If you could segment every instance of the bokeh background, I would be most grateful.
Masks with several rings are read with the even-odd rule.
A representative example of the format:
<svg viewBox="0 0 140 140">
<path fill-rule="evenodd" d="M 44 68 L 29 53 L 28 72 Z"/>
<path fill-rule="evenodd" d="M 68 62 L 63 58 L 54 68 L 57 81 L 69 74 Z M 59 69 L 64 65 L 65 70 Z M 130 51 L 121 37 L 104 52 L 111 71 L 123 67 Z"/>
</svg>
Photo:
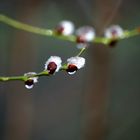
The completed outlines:
<svg viewBox="0 0 140 140">
<path fill-rule="evenodd" d="M 83 55 L 86 59 L 86 67 L 77 72 L 75 75 L 69 75 L 65 72 L 61 72 L 51 77 L 41 77 L 39 83 L 31 90 L 26 89 L 23 83 L 16 81 L 0 83 L 0 140 L 140 140 L 140 36 L 120 41 L 115 48 L 108 48 L 102 45 L 91 45 Z M 97 35 L 102 35 L 105 28 L 112 24 L 119 24 L 125 29 L 132 29 L 140 25 L 140 0 L 52 0 L 0 0 L 0 12 L 25 23 L 45 28 L 54 28 L 58 22 L 65 19 L 73 21 L 76 27 L 84 25 L 90 25 L 95 27 Z M 0 23 L 0 76 L 7 76 L 20 75 L 26 72 L 33 71 L 38 72 L 43 70 L 45 61 L 52 55 L 60 55 L 64 61 L 68 58 L 77 54 L 76 44 L 54 38 L 37 35 L 19 30 Z"/>
</svg>

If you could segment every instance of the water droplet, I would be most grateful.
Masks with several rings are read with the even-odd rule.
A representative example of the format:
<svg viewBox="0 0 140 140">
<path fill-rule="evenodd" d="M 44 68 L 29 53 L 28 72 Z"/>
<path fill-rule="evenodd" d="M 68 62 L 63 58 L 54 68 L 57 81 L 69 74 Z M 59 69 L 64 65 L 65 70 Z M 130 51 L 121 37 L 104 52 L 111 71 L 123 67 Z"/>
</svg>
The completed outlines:
<svg viewBox="0 0 140 140">
<path fill-rule="evenodd" d="M 72 75 L 76 73 L 76 71 L 72 71 L 74 72 L 68 72 L 68 74 Z"/>
<path fill-rule="evenodd" d="M 32 89 L 34 85 L 26 85 L 25 83 L 25 87 L 28 89 Z"/>
<path fill-rule="evenodd" d="M 78 69 L 76 68 L 78 67 L 73 64 L 69 64 L 67 70 L 65 70 L 69 73 L 67 74 L 73 75 L 71 74 L 75 74 Z"/>
<path fill-rule="evenodd" d="M 33 88 L 34 84 L 34 83 L 33 79 L 27 79 L 29 80 L 25 81 L 25 86 L 28 90 L 29 89 Z"/>
</svg>

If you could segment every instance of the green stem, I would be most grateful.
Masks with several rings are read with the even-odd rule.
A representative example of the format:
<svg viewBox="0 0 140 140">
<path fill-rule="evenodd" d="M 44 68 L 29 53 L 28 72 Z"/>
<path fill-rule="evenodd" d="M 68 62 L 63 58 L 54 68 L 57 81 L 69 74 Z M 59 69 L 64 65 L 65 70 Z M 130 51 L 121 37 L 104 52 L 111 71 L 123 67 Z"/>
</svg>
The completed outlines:
<svg viewBox="0 0 140 140">
<path fill-rule="evenodd" d="M 42 72 L 29 76 L 21 75 L 23 76 L 16 76 L 6 77 L 2 77 L 1 75 L 0 80 L 1 81 L 10 81 L 17 80 L 22 81 L 26 81 L 30 78 L 37 77 L 45 76 L 49 76 L 49 72 L 47 71 L 42 71 Z"/>
<path fill-rule="evenodd" d="M 59 35 L 56 34 L 55 31 L 54 31 L 50 29 L 46 29 L 33 26 L 20 22 L 9 17 L 2 14 L 0 14 L 0 22 L 2 22 L 8 25 L 17 29 L 23 30 L 29 32 L 36 34 L 47 36 L 56 37 L 61 39 L 70 41 L 74 42 L 75 41 L 75 37 L 73 36 L 68 36 L 70 37 Z"/>
<path fill-rule="evenodd" d="M 123 35 L 122 40 L 123 38 L 127 38 L 135 36 L 140 34 L 140 32 L 139 28 L 135 28 L 137 29 L 134 29 L 130 31 L 125 31 L 124 33 L 124 37 Z"/>
<path fill-rule="evenodd" d="M 86 49 L 87 48 L 82 48 L 78 54 L 76 55 L 79 56 L 86 50 Z"/>
<path fill-rule="evenodd" d="M 27 76 L 25 75 L 17 76 L 3 77 L 5 76 L 1 77 L 3 76 L 0 77 L 0 81 L 4 81 L 2 82 L 9 81 L 17 80 L 22 81 L 26 81 L 30 78 L 39 77 L 46 76 L 50 76 L 49 72 L 47 71 L 42 71 L 38 73 L 33 75 Z M 66 64 L 63 65 L 61 70 L 64 70 L 65 72 L 66 68 Z"/>
<path fill-rule="evenodd" d="M 66 36 L 61 35 L 57 35 L 54 30 L 41 28 L 39 27 L 32 26 L 18 21 L 11 18 L 5 15 L 1 14 L 0 15 L 0 22 L 4 22 L 3 23 L 15 28 L 18 29 L 22 30 L 36 34 L 47 36 L 54 37 L 58 38 L 62 40 L 68 40 L 66 41 L 76 42 L 76 36 L 72 35 Z M 117 39 L 119 40 L 135 36 L 140 34 L 140 29 L 138 29 L 140 28 L 129 31 L 124 31 L 124 33 L 123 37 Z M 106 44 L 105 45 L 109 44 L 110 40 L 110 39 L 103 37 L 94 37 L 96 38 L 92 41 L 95 43 L 100 44 L 98 43 L 102 44 Z"/>
<path fill-rule="evenodd" d="M 50 36 L 52 36 L 53 32 L 52 30 L 39 28 L 37 27 L 31 26 L 27 24 L 25 24 L 21 22 L 15 20 L 4 15 L 0 14 L 0 21 L 6 24 L 8 24 L 8 25 L 18 29 L 23 30 L 25 31 L 34 33 L 39 34 Z"/>
<path fill-rule="evenodd" d="M 25 77 L 23 76 L 13 76 L 9 77 L 0 77 L 0 81 L 6 81 L 17 80 L 24 81 Z"/>
</svg>

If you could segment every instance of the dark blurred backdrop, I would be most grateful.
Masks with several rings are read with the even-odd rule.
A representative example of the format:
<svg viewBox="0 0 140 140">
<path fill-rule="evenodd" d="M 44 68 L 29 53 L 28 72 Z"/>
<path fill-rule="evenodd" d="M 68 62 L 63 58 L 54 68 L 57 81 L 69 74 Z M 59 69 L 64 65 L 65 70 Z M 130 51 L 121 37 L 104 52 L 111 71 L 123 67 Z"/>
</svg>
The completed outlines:
<svg viewBox="0 0 140 140">
<path fill-rule="evenodd" d="M 140 61 L 140 36 L 123 40 L 118 43 L 117 47 L 113 48 L 108 48 L 101 45 L 91 45 L 87 51 L 83 55 L 86 59 L 86 67 L 79 71 L 74 75 L 69 75 L 65 72 L 61 72 L 51 77 L 42 77 L 39 82 L 32 90 L 26 89 L 23 83 L 17 81 L 0 83 L 0 140 L 140 140 L 140 134 Z M 140 0 L 68 0 L 0 0 L 0 12 L 25 23 L 45 28 L 54 28 L 58 22 L 65 19 L 74 21 L 76 28 L 83 25 L 90 25 L 95 27 L 98 35 L 102 35 L 105 28 L 112 24 L 119 24 L 125 29 L 132 29 L 140 25 Z M 54 38 L 37 35 L 19 30 L 0 23 L 0 75 L 5 76 L 20 75 L 26 72 L 33 71 L 39 72 L 44 69 L 44 62 L 52 55 L 59 55 L 64 60 L 77 54 L 76 44 Z"/>
</svg>

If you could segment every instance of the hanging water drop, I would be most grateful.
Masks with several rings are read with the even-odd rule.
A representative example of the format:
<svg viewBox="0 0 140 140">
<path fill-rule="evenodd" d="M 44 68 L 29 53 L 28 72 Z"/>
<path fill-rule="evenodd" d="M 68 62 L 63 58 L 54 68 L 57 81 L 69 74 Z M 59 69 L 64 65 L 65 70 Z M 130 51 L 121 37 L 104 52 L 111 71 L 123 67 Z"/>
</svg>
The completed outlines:
<svg viewBox="0 0 140 140">
<path fill-rule="evenodd" d="M 69 64 L 67 70 L 65 70 L 69 73 L 67 74 L 73 75 L 71 74 L 75 74 L 78 69 L 76 68 L 78 67 L 72 64 Z"/>
<path fill-rule="evenodd" d="M 33 88 L 34 84 L 34 83 L 33 79 L 27 79 L 29 80 L 25 81 L 25 86 L 28 90 L 29 89 Z"/>
<path fill-rule="evenodd" d="M 25 73 L 24 76 L 26 76 L 27 80 L 25 82 L 25 86 L 28 90 L 29 89 L 33 88 L 34 84 L 38 82 L 38 77 L 35 75 L 38 75 L 34 72 L 27 72 L 29 73 Z"/>
</svg>

